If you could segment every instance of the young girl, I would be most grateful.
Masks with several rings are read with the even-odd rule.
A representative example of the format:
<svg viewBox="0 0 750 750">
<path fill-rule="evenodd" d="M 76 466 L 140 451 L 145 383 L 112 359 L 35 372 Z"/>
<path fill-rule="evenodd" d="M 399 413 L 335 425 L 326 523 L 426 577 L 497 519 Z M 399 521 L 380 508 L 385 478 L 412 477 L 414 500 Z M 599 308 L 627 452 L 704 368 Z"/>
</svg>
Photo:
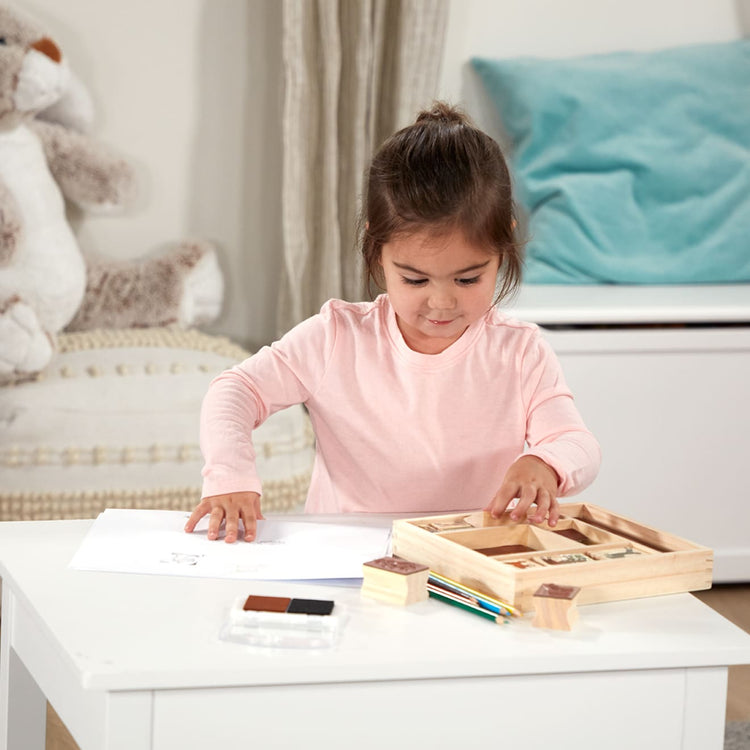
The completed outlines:
<svg viewBox="0 0 750 750">
<path fill-rule="evenodd" d="M 305 509 L 309 512 L 408 512 L 416 515 L 483 508 L 498 516 L 518 497 L 512 518 L 555 524 L 559 516 L 558 496 L 579 492 L 595 478 L 600 460 L 599 446 L 577 412 L 555 356 L 535 326 L 508 318 L 492 304 L 513 291 L 520 281 L 521 251 L 514 239 L 514 219 L 509 172 L 499 146 L 455 109 L 439 102 L 381 146 L 370 165 L 365 199 L 362 250 L 369 278 L 387 291 L 372 302 L 355 303 L 333 300 L 278 341 L 213 380 L 204 402 L 201 420 L 201 445 L 205 460 L 203 498 L 185 526 L 189 533 L 203 516 L 209 515 L 209 539 L 217 539 L 223 521 L 227 543 L 235 541 L 242 526 L 245 540 L 253 540 L 260 511 L 261 484 L 256 473 L 251 432 L 271 414 L 298 402 L 307 405 L 316 436 L 316 459 Z"/>
</svg>

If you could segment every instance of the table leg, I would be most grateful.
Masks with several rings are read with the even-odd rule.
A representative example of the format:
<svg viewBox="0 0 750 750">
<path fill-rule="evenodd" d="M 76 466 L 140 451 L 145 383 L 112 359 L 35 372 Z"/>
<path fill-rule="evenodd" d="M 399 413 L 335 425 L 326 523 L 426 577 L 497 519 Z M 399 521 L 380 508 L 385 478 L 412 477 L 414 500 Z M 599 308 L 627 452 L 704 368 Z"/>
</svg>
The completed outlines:
<svg viewBox="0 0 750 750">
<path fill-rule="evenodd" d="M 724 740 L 728 671 L 728 667 L 705 667 L 686 670 L 686 679 L 683 750 L 721 750 L 724 744 Z"/>
<path fill-rule="evenodd" d="M 12 647 L 14 622 L 14 598 L 10 587 L 6 583 L 3 587 L 2 624 L 0 631 L 0 750 L 44 750 L 46 735 L 46 698 Z"/>
<path fill-rule="evenodd" d="M 110 693 L 107 697 L 105 740 L 101 750 L 150 750 L 152 746 L 153 706 L 153 694 L 149 691 L 119 692 Z"/>
</svg>

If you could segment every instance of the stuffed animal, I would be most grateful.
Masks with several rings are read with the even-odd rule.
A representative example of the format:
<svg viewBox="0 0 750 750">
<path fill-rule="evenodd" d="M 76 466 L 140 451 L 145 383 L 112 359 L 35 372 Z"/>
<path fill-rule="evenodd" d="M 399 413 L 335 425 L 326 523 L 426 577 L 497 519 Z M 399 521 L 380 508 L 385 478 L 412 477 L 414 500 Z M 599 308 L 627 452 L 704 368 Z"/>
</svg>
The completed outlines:
<svg viewBox="0 0 750 750">
<path fill-rule="evenodd" d="M 207 323 L 219 315 L 224 287 L 213 247 L 204 242 L 181 242 L 155 257 L 129 262 L 84 258 L 68 219 L 66 200 L 86 211 L 106 211 L 126 205 L 134 187 L 131 167 L 83 132 L 91 121 L 90 100 L 69 69 L 57 44 L 9 6 L 0 5 L 0 383 L 32 376 L 44 369 L 54 355 L 56 335 L 64 329 L 149 326 L 173 324 L 188 326 Z"/>
</svg>

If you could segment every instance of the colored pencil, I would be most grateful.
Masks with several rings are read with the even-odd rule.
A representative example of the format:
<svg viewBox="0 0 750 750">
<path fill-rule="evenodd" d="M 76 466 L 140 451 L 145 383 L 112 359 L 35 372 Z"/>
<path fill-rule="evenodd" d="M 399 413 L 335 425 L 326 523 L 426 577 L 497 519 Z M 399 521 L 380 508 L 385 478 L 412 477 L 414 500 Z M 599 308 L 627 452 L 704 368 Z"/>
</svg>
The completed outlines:
<svg viewBox="0 0 750 750">
<path fill-rule="evenodd" d="M 450 601 L 464 608 L 475 612 L 498 622 L 502 621 L 504 617 L 502 614 L 493 612 L 485 607 L 480 606 L 476 600 L 470 597 L 449 590 L 441 586 L 428 582 L 427 588 L 430 594 L 444 601 Z"/>
<path fill-rule="evenodd" d="M 497 614 L 510 617 L 519 616 L 519 612 L 511 605 L 497 598 L 477 591 L 454 580 L 430 570 L 429 578 L 433 583 L 447 589 L 468 597 L 474 600 L 481 606 L 488 610 Z"/>
<path fill-rule="evenodd" d="M 497 617 L 489 611 L 480 607 L 476 607 L 452 597 L 447 596 L 444 592 L 436 590 L 428 584 L 428 589 L 430 596 L 452 605 L 470 612 L 490 620 L 499 624 L 505 621 Z"/>
<path fill-rule="evenodd" d="M 499 611 L 499 613 L 514 616 L 519 612 L 511 605 L 497 598 L 483 593 L 471 588 L 440 574 L 430 571 L 430 577 L 434 582 L 458 593 L 471 597 L 492 611 Z"/>
</svg>

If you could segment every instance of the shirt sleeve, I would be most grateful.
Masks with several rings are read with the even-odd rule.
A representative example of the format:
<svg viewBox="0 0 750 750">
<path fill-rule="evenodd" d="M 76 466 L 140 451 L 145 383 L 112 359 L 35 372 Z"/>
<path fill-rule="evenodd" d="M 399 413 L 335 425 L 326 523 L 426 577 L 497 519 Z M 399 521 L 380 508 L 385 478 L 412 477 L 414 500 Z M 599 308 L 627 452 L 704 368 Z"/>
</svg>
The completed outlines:
<svg viewBox="0 0 750 750">
<path fill-rule="evenodd" d="M 592 483 L 598 473 L 601 461 L 601 452 L 598 442 L 586 426 L 574 403 L 573 397 L 565 381 L 561 366 L 549 343 L 536 331 L 524 353 L 521 370 L 522 386 L 527 412 L 526 441 L 528 448 L 526 454 L 539 457 L 554 469 L 559 479 L 558 490 L 560 497 L 578 493 Z"/>
<path fill-rule="evenodd" d="M 200 423 L 200 445 L 204 460 L 202 497 L 244 491 L 261 492 L 261 481 L 256 470 L 256 456 L 251 433 L 272 414 L 292 405 L 306 402 L 315 392 L 324 375 L 335 344 L 336 330 L 334 311 L 327 305 L 315 316 L 298 325 L 278 341 L 216 377 L 211 383 L 202 404 Z"/>
</svg>

